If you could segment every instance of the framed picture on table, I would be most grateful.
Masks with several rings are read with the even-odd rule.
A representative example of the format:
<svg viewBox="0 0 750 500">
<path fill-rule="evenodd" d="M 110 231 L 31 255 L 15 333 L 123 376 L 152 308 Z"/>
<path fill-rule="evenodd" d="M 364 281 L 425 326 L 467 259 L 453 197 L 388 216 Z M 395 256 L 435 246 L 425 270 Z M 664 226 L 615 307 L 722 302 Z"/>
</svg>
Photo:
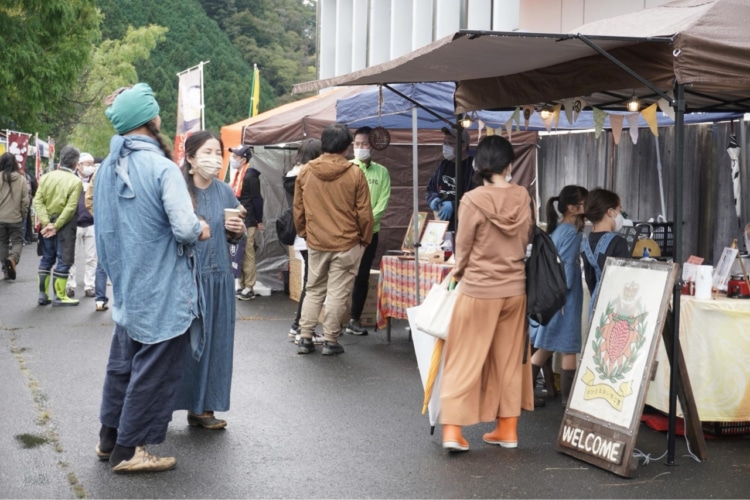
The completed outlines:
<svg viewBox="0 0 750 500">
<path fill-rule="evenodd" d="M 414 214 L 412 214 L 404 239 L 402 245 L 401 250 L 408 253 L 414 253 L 414 235 L 415 221 Z M 417 242 L 419 240 L 425 227 L 425 223 L 427 218 L 427 212 L 418 212 L 417 215 L 418 222 L 417 231 Z"/>
<path fill-rule="evenodd" d="M 421 237 L 420 241 L 420 245 L 422 248 L 433 249 L 440 249 L 450 221 L 430 220 L 432 221 L 427 222 L 424 232 Z"/>
</svg>

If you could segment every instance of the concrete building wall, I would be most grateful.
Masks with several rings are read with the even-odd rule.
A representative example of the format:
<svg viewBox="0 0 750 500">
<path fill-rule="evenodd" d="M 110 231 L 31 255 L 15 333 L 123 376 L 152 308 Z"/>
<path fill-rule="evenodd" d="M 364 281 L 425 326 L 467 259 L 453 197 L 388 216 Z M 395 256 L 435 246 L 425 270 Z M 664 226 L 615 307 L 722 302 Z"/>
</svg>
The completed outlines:
<svg viewBox="0 0 750 500">
<path fill-rule="evenodd" d="M 657 6 L 669 0 L 318 0 L 318 67 L 319 79 L 336 76 L 394 59 L 462 29 L 502 31 L 520 30 L 555 33 L 566 32 L 588 22 Z"/>
</svg>

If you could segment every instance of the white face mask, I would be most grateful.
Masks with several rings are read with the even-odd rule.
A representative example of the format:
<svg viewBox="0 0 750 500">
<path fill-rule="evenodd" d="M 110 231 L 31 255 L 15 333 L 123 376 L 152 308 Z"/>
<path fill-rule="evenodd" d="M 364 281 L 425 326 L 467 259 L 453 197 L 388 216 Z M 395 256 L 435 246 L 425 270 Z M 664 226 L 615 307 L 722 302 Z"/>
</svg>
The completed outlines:
<svg viewBox="0 0 750 500">
<path fill-rule="evenodd" d="M 512 177 L 510 173 L 506 174 L 505 178 L 506 182 L 510 183 L 512 179 Z"/>
<path fill-rule="evenodd" d="M 196 155 L 193 165 L 194 171 L 206 180 L 211 180 L 217 176 L 222 166 L 222 157 L 215 155 Z"/>
<path fill-rule="evenodd" d="M 240 168 L 241 160 L 232 158 L 229 163 L 230 168 L 235 169 L 236 169 Z"/>
<path fill-rule="evenodd" d="M 362 161 L 365 161 L 369 159 L 371 155 L 371 150 L 368 148 L 354 148 L 354 155 L 355 159 Z"/>
<path fill-rule="evenodd" d="M 446 144 L 443 144 L 443 155 L 446 160 L 453 160 L 455 157 L 455 151 L 454 147 L 451 146 Z"/>
<path fill-rule="evenodd" d="M 618 212 L 615 218 L 614 217 L 615 222 L 615 226 L 614 230 L 615 232 L 619 232 L 623 226 L 624 220 L 622 214 Z"/>
<path fill-rule="evenodd" d="M 83 176 L 86 177 L 91 177 L 96 171 L 96 166 L 92 165 L 90 166 L 85 166 L 83 169 Z"/>
</svg>

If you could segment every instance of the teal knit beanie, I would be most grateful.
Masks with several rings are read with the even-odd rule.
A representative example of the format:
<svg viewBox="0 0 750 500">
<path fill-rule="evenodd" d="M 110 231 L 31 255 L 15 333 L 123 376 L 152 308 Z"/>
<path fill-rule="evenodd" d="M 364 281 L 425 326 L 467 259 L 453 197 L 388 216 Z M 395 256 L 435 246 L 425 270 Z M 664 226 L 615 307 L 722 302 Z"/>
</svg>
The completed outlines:
<svg viewBox="0 0 750 500">
<path fill-rule="evenodd" d="M 151 87 L 145 83 L 138 83 L 129 89 L 125 90 L 117 96 L 112 104 L 105 110 L 105 114 L 116 130 L 118 134 L 123 134 L 135 129 L 149 122 L 159 114 L 160 108 L 154 97 Z"/>
</svg>

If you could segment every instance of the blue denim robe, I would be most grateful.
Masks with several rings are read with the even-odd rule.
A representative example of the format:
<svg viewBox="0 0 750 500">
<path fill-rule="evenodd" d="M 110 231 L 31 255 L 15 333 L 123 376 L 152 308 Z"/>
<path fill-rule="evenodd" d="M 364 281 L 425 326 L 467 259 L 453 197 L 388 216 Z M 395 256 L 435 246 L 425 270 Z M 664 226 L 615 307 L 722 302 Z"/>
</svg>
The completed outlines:
<svg viewBox="0 0 750 500">
<path fill-rule="evenodd" d="M 186 352 L 185 371 L 175 408 L 191 411 L 198 414 L 208 411 L 229 411 L 233 364 L 233 352 L 235 332 L 235 299 L 234 279 L 224 224 L 224 208 L 238 208 L 240 203 L 228 185 L 215 179 L 206 189 L 195 188 L 196 213 L 210 225 L 212 235 L 208 240 L 198 242 L 196 246 L 197 259 L 200 269 L 200 279 L 206 305 L 203 318 L 205 345 L 201 358 L 197 360 L 191 351 Z"/>
<path fill-rule="evenodd" d="M 113 285 L 112 321 L 126 329 L 131 339 L 144 344 L 153 344 L 179 336 L 187 331 L 194 319 L 201 316 L 197 271 L 194 261 L 194 248 L 201 231 L 184 179 L 178 167 L 164 156 L 156 141 L 146 136 L 135 135 L 123 136 L 112 137 L 109 155 L 99 167 L 94 182 L 94 207 L 97 225 L 96 238 L 98 258 Z"/>
</svg>

